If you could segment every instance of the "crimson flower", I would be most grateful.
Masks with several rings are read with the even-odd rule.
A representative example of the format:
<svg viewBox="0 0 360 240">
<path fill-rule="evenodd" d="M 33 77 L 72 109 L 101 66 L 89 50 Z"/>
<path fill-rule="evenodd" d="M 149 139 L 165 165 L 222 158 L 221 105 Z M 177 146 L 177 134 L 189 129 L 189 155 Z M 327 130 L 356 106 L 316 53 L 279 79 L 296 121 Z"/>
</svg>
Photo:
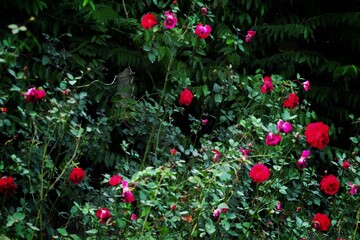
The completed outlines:
<svg viewBox="0 0 360 240">
<path fill-rule="evenodd" d="M 26 99 L 27 102 L 31 102 L 35 103 L 39 100 L 45 97 L 46 96 L 46 92 L 42 89 L 29 88 L 25 95 Z"/>
<path fill-rule="evenodd" d="M 216 162 L 218 162 L 221 155 L 221 154 L 218 150 L 214 149 L 211 151 L 214 153 L 213 160 Z"/>
<path fill-rule="evenodd" d="M 7 108 L 0 108 L 0 112 L 2 112 L 6 113 L 7 112 Z"/>
<path fill-rule="evenodd" d="M 192 93 L 189 89 L 185 88 L 181 94 L 180 93 L 180 98 L 179 103 L 182 105 L 189 106 L 191 103 L 193 98 L 193 94 Z"/>
<path fill-rule="evenodd" d="M 219 208 L 221 209 L 217 209 L 213 211 L 213 215 L 215 219 L 218 219 L 221 213 L 223 213 L 227 212 L 228 209 L 226 208 Z"/>
<path fill-rule="evenodd" d="M 169 29 L 174 28 L 178 21 L 179 20 L 175 17 L 174 13 L 170 12 L 171 11 L 166 11 L 165 14 L 165 19 L 164 24 L 165 28 Z"/>
<path fill-rule="evenodd" d="M 209 10 L 205 7 L 203 7 L 202 6 L 201 11 L 203 15 L 207 15 L 208 11 Z"/>
<path fill-rule="evenodd" d="M 132 221 L 136 221 L 138 219 L 137 215 L 133 213 L 132 215 L 131 213 L 130 220 Z"/>
<path fill-rule="evenodd" d="M 350 161 L 344 160 L 342 166 L 343 169 L 346 169 L 350 167 L 352 165 L 348 162 Z"/>
<path fill-rule="evenodd" d="M 173 147 L 170 151 L 171 155 L 176 155 L 177 154 L 177 150 L 174 148 Z"/>
<path fill-rule="evenodd" d="M 323 123 L 321 122 L 317 122 L 315 123 L 310 123 L 306 128 L 306 132 L 305 130 L 304 134 L 306 137 L 307 142 L 312 146 L 321 150 L 329 143 L 329 134 L 328 136 L 329 127 Z"/>
<path fill-rule="evenodd" d="M 338 191 L 340 186 L 340 182 L 334 175 L 330 174 L 330 175 L 323 177 L 320 183 L 320 189 L 325 193 L 329 195 L 333 195 L 337 193 Z"/>
<path fill-rule="evenodd" d="M 297 107 L 299 103 L 299 97 L 294 93 L 290 93 L 288 98 L 284 101 L 283 105 L 286 109 L 287 108 L 293 109 Z"/>
<path fill-rule="evenodd" d="M 255 182 L 258 183 L 258 182 L 262 182 L 267 181 L 270 175 L 270 170 L 263 164 L 262 164 L 258 163 L 260 164 L 255 164 L 251 169 L 249 173 L 250 178 Z"/>
<path fill-rule="evenodd" d="M 77 184 L 78 184 L 84 180 L 85 176 L 85 171 L 81 168 L 76 167 L 72 169 L 72 171 L 69 176 L 69 179 L 72 183 Z"/>
<path fill-rule="evenodd" d="M 266 76 L 263 78 L 263 82 L 264 82 L 260 90 L 261 90 L 262 93 L 267 93 L 271 92 L 274 88 L 273 86 L 272 79 L 270 76 Z"/>
<path fill-rule="evenodd" d="M 1 178 L 0 179 L 0 194 L 10 195 L 17 189 L 17 185 L 16 185 L 12 176 L 5 176 Z"/>
<path fill-rule="evenodd" d="M 282 136 L 274 134 L 275 133 L 268 133 L 268 134 L 265 141 L 268 146 L 274 146 L 278 144 L 282 139 Z"/>
<path fill-rule="evenodd" d="M 327 231 L 329 228 L 331 223 L 330 220 L 326 214 L 316 213 L 314 218 L 312 220 L 315 229 L 323 231 Z"/>
<path fill-rule="evenodd" d="M 300 158 L 297 163 L 298 170 L 299 168 L 300 170 L 306 167 L 307 165 L 306 159 L 310 156 L 310 150 L 303 150 Z"/>
<path fill-rule="evenodd" d="M 107 224 L 105 223 L 109 220 L 108 219 L 112 218 L 112 216 L 108 208 L 101 208 L 97 210 L 95 214 L 96 214 L 96 216 L 100 221 L 103 224 Z"/>
<path fill-rule="evenodd" d="M 172 204 L 170 208 L 172 211 L 175 211 L 177 207 L 176 204 Z"/>
<path fill-rule="evenodd" d="M 199 36 L 199 38 L 207 39 L 205 38 L 209 37 L 210 33 L 211 33 L 212 29 L 209 25 L 204 25 L 200 23 L 196 26 L 195 30 L 195 34 Z"/>
<path fill-rule="evenodd" d="M 142 19 L 141 20 L 141 24 L 144 29 L 148 29 L 152 28 L 157 24 L 156 17 L 154 14 L 150 13 L 143 15 Z"/>
<path fill-rule="evenodd" d="M 240 148 L 240 151 L 243 155 L 245 159 L 247 159 L 251 151 L 252 150 L 248 150 L 246 149 Z"/>
<path fill-rule="evenodd" d="M 109 180 L 109 185 L 114 186 L 115 186 L 119 185 L 122 181 L 122 177 L 118 175 L 116 175 L 112 176 Z"/>
</svg>

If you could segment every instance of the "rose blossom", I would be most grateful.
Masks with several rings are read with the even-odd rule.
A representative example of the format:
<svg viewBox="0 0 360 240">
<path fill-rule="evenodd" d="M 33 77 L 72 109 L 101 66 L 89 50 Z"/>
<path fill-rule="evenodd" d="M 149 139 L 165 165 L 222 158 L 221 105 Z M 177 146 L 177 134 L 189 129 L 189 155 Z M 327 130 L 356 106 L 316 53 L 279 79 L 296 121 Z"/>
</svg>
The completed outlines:
<svg viewBox="0 0 360 240">
<path fill-rule="evenodd" d="M 122 177 L 118 175 L 116 175 L 112 176 L 109 180 L 109 185 L 114 186 L 116 186 L 120 184 L 122 180 Z"/>
<path fill-rule="evenodd" d="M 310 156 L 310 150 L 303 150 L 300 158 L 297 163 L 298 170 L 299 168 L 300 170 L 306 167 L 307 165 L 306 159 Z"/>
<path fill-rule="evenodd" d="M 106 224 L 107 220 L 111 218 L 112 218 L 112 216 L 108 209 L 109 208 L 101 208 L 97 210 L 96 215 L 98 219 L 99 219 L 102 224 Z"/>
<path fill-rule="evenodd" d="M 302 83 L 304 90 L 307 91 L 310 89 L 310 83 L 307 79 L 306 81 Z"/>
<path fill-rule="evenodd" d="M 0 112 L 3 112 L 5 113 L 9 110 L 6 108 L 0 108 Z"/>
<path fill-rule="evenodd" d="M 211 151 L 214 153 L 213 160 L 216 162 L 218 162 L 221 155 L 221 154 L 218 150 L 214 149 Z"/>
<path fill-rule="evenodd" d="M 172 204 L 170 208 L 172 211 L 175 211 L 177 207 L 176 204 Z"/>
<path fill-rule="evenodd" d="M 271 92 L 274 88 L 272 82 L 272 80 L 270 76 L 265 76 L 263 79 L 263 85 L 262 85 L 260 90 L 261 90 L 262 93 L 267 93 Z"/>
<path fill-rule="evenodd" d="M 350 192 L 349 190 L 350 195 L 352 195 L 356 194 L 358 189 L 358 185 L 357 184 L 353 184 L 350 182 L 349 181 L 347 185 L 350 187 Z"/>
<path fill-rule="evenodd" d="M 201 120 L 202 124 L 202 125 L 206 125 L 208 121 L 208 119 L 203 119 Z"/>
<path fill-rule="evenodd" d="M 310 123 L 306 128 L 306 130 L 304 134 L 306 137 L 307 142 L 312 146 L 321 150 L 329 143 L 329 134 L 328 136 L 329 127 L 323 123 L 321 122 L 316 122 L 314 123 Z"/>
<path fill-rule="evenodd" d="M 278 132 L 282 132 L 287 133 L 291 131 L 292 131 L 293 128 L 292 127 L 291 123 L 283 121 L 281 118 L 280 120 L 278 120 L 277 124 L 277 128 Z"/>
<path fill-rule="evenodd" d="M 141 20 L 141 24 L 144 29 L 149 29 L 153 27 L 157 24 L 156 17 L 154 14 L 150 13 L 148 14 L 143 15 L 142 19 Z"/>
<path fill-rule="evenodd" d="M 208 11 L 209 10 L 205 7 L 203 7 L 202 6 L 201 11 L 203 15 L 207 15 Z"/>
<path fill-rule="evenodd" d="M 0 179 L 0 194 L 10 195 L 17 189 L 17 185 L 16 185 L 12 176 L 5 176 L 1 178 Z"/>
<path fill-rule="evenodd" d="M 323 177 L 323 178 L 320 183 L 320 189 L 325 193 L 329 195 L 333 195 L 337 193 L 340 186 L 340 182 L 339 181 L 334 175 L 330 174 L 330 175 Z"/>
<path fill-rule="evenodd" d="M 240 148 L 240 151 L 243 155 L 245 159 L 248 159 L 249 153 L 250 155 L 251 150 L 247 150 L 242 148 Z"/>
<path fill-rule="evenodd" d="M 177 23 L 178 19 L 175 17 L 174 13 L 170 12 L 171 11 L 166 11 L 165 14 L 166 20 L 165 18 L 164 24 L 165 28 L 169 29 L 174 28 Z"/>
<path fill-rule="evenodd" d="M 222 208 L 214 210 L 213 215 L 215 219 L 218 219 L 221 213 L 223 213 L 227 212 L 227 208 Z"/>
<path fill-rule="evenodd" d="M 125 180 L 123 180 L 122 183 L 123 190 L 122 195 L 123 199 L 124 198 L 123 202 L 126 202 L 133 203 L 135 199 L 134 198 L 133 194 L 128 186 L 128 182 Z"/>
<path fill-rule="evenodd" d="M 182 105 L 189 106 L 191 103 L 193 98 L 193 94 L 192 93 L 189 89 L 185 88 L 181 94 L 180 93 L 180 98 L 179 103 Z"/>
<path fill-rule="evenodd" d="M 281 203 L 279 200 L 276 206 L 276 210 L 278 211 L 281 211 Z"/>
<path fill-rule="evenodd" d="M 330 225 L 330 220 L 326 214 L 316 213 L 314 218 L 312 220 L 315 229 L 323 231 L 327 231 L 329 229 Z"/>
<path fill-rule="evenodd" d="M 247 34 L 245 38 L 245 42 L 249 43 L 250 42 L 251 42 L 253 37 L 256 35 L 256 31 L 252 30 L 248 30 Z"/>
<path fill-rule="evenodd" d="M 342 166 L 343 169 L 346 169 L 350 167 L 352 165 L 348 162 L 350 161 L 344 160 Z"/>
<path fill-rule="evenodd" d="M 46 92 L 42 89 L 29 88 L 25 95 L 26 99 L 27 102 L 31 102 L 35 103 L 39 100 L 45 97 L 46 96 Z"/>
<path fill-rule="evenodd" d="M 276 145 L 281 141 L 282 137 L 282 136 L 277 135 L 273 133 L 268 133 L 268 134 L 265 141 L 268 146 L 274 146 Z"/>
<path fill-rule="evenodd" d="M 268 168 L 263 164 L 255 164 L 251 169 L 249 173 L 250 178 L 255 182 L 258 183 L 258 182 L 262 182 L 266 181 L 269 177 L 270 176 L 270 172 Z"/>
<path fill-rule="evenodd" d="M 288 98 L 284 101 L 283 105 L 286 109 L 287 108 L 293 109 L 297 107 L 299 103 L 299 97 L 294 93 L 290 93 Z"/>
<path fill-rule="evenodd" d="M 174 148 L 173 147 L 170 151 L 171 155 L 176 155 L 177 154 L 177 150 Z"/>
<path fill-rule="evenodd" d="M 137 216 L 137 215 L 133 213 L 132 215 L 131 213 L 130 220 L 132 221 L 136 221 L 138 217 Z"/>
<path fill-rule="evenodd" d="M 85 176 L 85 171 L 81 168 L 76 167 L 72 169 L 72 171 L 69 176 L 69 179 L 72 183 L 77 184 L 78 184 L 84 180 Z"/>
<path fill-rule="evenodd" d="M 195 30 L 195 34 L 199 36 L 199 38 L 207 39 L 205 38 L 209 37 L 210 33 L 211 33 L 212 29 L 209 25 L 204 25 L 200 23 L 196 26 Z"/>
</svg>

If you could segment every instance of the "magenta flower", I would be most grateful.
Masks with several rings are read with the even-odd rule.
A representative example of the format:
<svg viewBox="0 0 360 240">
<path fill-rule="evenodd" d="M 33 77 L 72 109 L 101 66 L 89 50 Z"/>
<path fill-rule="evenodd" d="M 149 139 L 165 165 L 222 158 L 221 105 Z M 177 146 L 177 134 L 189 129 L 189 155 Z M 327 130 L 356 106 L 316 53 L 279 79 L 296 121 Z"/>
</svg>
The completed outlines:
<svg viewBox="0 0 360 240">
<path fill-rule="evenodd" d="M 205 7 L 203 7 L 202 6 L 201 11 L 203 15 L 207 15 L 208 11 L 209 10 Z"/>
<path fill-rule="evenodd" d="M 303 150 L 300 158 L 297 163 L 298 170 L 299 168 L 300 170 L 306 167 L 307 165 L 306 159 L 310 156 L 310 150 Z"/>
<path fill-rule="evenodd" d="M 250 155 L 251 150 L 247 150 L 242 148 L 240 148 L 240 151 L 243 155 L 245 159 L 248 159 L 249 153 Z"/>
<path fill-rule="evenodd" d="M 263 82 L 264 82 L 260 89 L 262 93 L 267 93 L 271 92 L 274 88 L 273 86 L 272 79 L 270 76 L 266 76 L 263 78 Z"/>
<path fill-rule="evenodd" d="M 169 29 L 174 28 L 177 23 L 178 19 L 175 17 L 174 13 L 170 12 L 171 11 L 166 11 L 165 14 L 165 19 L 164 24 L 165 28 Z"/>
<path fill-rule="evenodd" d="M 201 119 L 202 125 L 206 125 L 208 121 L 208 119 L 203 119 L 202 121 Z"/>
<path fill-rule="evenodd" d="M 277 128 L 278 132 L 282 132 L 287 133 L 291 131 L 292 131 L 293 128 L 292 127 L 291 123 L 283 121 L 281 118 L 277 123 Z"/>
<path fill-rule="evenodd" d="M 39 100 L 45 97 L 46 96 L 46 92 L 42 89 L 29 88 L 25 95 L 26 99 L 27 102 L 31 102 L 35 103 Z"/>
<path fill-rule="evenodd" d="M 307 91 L 310 89 L 310 84 L 309 80 L 306 80 L 306 81 L 302 83 L 304 90 Z"/>
<path fill-rule="evenodd" d="M 131 213 L 130 220 L 132 221 L 136 221 L 138 217 L 137 216 L 137 215 L 133 213 L 132 215 Z"/>
<path fill-rule="evenodd" d="M 274 146 L 276 145 L 281 141 L 282 137 L 282 136 L 277 135 L 273 133 L 268 133 L 268 134 L 265 141 L 268 146 Z"/>
<path fill-rule="evenodd" d="M 118 175 L 116 175 L 112 176 L 109 180 L 109 185 L 114 186 L 116 186 L 120 184 L 122 180 L 122 177 Z"/>
<path fill-rule="evenodd" d="M 342 166 L 343 169 L 346 169 L 350 167 L 352 165 L 348 162 L 350 161 L 344 160 Z"/>
<path fill-rule="evenodd" d="M 108 208 L 101 208 L 97 210 L 95 214 L 98 219 L 99 219 L 102 224 L 107 224 L 105 223 L 109 220 L 108 219 L 112 218 L 112 216 Z"/>
<path fill-rule="evenodd" d="M 176 204 L 172 204 L 170 208 L 172 211 L 175 211 L 177 207 L 177 205 Z"/>
<path fill-rule="evenodd" d="M 215 219 L 218 219 L 221 213 L 223 213 L 227 212 L 228 209 L 226 208 L 222 208 L 214 210 L 213 215 Z"/>
<path fill-rule="evenodd" d="M 281 203 L 279 200 L 276 206 L 276 210 L 278 211 L 281 211 Z"/>
<path fill-rule="evenodd" d="M 199 38 L 207 39 L 205 38 L 209 37 L 210 33 L 211 33 L 212 29 L 209 25 L 204 25 L 200 23 L 196 26 L 195 33 L 195 34 L 199 36 Z"/>
<path fill-rule="evenodd" d="M 350 187 L 350 192 L 349 190 L 350 195 L 352 195 L 356 194 L 358 189 L 358 185 L 357 184 L 353 184 L 350 182 L 348 182 L 348 186 Z"/>
<path fill-rule="evenodd" d="M 214 153 L 213 160 L 216 162 L 218 162 L 221 155 L 221 154 L 218 150 L 214 149 L 211 151 Z"/>
<path fill-rule="evenodd" d="M 245 38 L 245 42 L 249 43 L 250 42 L 251 42 L 253 37 L 256 35 L 256 31 L 250 30 L 247 32 L 247 34 Z"/>
<path fill-rule="evenodd" d="M 124 198 L 123 202 L 126 202 L 133 203 L 135 199 L 134 198 L 133 194 L 128 186 L 128 182 L 125 180 L 123 180 L 122 183 L 123 190 L 122 195 L 123 199 Z"/>
</svg>

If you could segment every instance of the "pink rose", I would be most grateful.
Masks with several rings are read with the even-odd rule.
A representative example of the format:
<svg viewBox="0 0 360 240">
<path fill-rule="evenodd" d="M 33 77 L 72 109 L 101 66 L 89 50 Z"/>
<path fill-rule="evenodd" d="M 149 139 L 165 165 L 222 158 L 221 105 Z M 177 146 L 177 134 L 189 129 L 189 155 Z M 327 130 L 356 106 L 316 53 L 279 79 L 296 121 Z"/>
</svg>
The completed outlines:
<svg viewBox="0 0 360 240">
<path fill-rule="evenodd" d="M 277 135 L 273 133 L 268 133 L 267 138 L 266 136 L 266 141 L 265 141 L 268 146 L 274 146 L 278 144 L 282 139 L 282 136 Z"/>
</svg>

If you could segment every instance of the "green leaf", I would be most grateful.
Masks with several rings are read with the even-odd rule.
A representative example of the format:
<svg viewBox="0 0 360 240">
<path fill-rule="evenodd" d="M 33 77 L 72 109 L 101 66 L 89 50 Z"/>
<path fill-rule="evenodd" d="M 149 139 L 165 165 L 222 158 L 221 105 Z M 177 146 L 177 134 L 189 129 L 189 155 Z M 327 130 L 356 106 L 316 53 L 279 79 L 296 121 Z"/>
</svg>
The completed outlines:
<svg viewBox="0 0 360 240">
<path fill-rule="evenodd" d="M 64 236 L 68 236 L 67 230 L 64 228 L 58 228 L 57 231 L 60 235 Z"/>
<path fill-rule="evenodd" d="M 209 90 L 207 85 L 205 85 L 207 84 L 203 85 L 203 89 L 202 89 L 204 96 L 207 96 L 209 94 Z"/>
<path fill-rule="evenodd" d="M 215 99 L 215 103 L 221 103 L 223 99 L 222 95 L 220 94 L 215 94 L 214 101 Z"/>
<path fill-rule="evenodd" d="M 213 234 L 216 230 L 216 229 L 212 222 L 208 222 L 205 224 L 205 228 L 206 232 L 210 235 Z"/>
<path fill-rule="evenodd" d="M 85 232 L 88 234 L 95 234 L 99 231 L 96 229 L 92 229 Z"/>
<path fill-rule="evenodd" d="M 218 205 L 218 209 L 220 209 L 224 208 L 229 209 L 229 206 L 225 203 L 221 203 Z"/>
<path fill-rule="evenodd" d="M 154 63 L 156 59 L 156 55 L 152 52 L 148 52 L 147 56 L 148 54 L 148 58 L 152 64 L 153 63 Z"/>
<path fill-rule="evenodd" d="M 48 56 L 44 55 L 42 57 L 42 64 L 45 65 L 49 64 L 50 62 L 50 58 Z"/>
</svg>

